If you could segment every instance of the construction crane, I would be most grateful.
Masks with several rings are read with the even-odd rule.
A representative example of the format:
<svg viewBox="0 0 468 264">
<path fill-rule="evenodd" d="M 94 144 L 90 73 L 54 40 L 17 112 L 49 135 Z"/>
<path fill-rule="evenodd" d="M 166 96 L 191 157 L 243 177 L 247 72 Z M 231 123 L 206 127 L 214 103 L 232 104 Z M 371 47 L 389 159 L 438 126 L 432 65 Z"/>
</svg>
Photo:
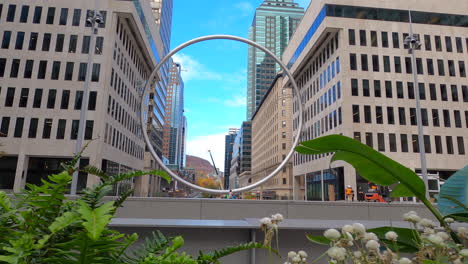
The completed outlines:
<svg viewBox="0 0 468 264">
<path fill-rule="evenodd" d="M 223 189 L 221 188 L 223 187 L 221 182 L 219 173 L 214 161 L 212 154 L 210 150 L 208 150 L 209 153 L 213 164 L 213 168 L 214 167 L 218 182 L 219 182 L 219 189 Z"/>
</svg>

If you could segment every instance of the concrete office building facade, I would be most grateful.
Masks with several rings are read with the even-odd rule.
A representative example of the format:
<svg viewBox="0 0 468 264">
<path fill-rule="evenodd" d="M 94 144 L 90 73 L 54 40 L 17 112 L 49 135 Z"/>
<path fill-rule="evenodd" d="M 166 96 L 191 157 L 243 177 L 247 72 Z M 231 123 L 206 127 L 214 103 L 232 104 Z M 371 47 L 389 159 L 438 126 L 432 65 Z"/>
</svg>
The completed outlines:
<svg viewBox="0 0 468 264">
<path fill-rule="evenodd" d="M 252 118 L 252 173 L 251 178 L 242 180 L 241 185 L 243 186 L 260 181 L 278 167 L 280 163 L 284 160 L 292 145 L 292 113 L 292 89 L 283 88 L 283 79 L 281 75 L 277 75 Z M 292 162 L 288 162 L 284 169 L 263 185 L 253 190 L 254 194 L 264 199 L 288 200 L 292 199 L 293 193 L 292 182 Z"/>
<path fill-rule="evenodd" d="M 267 48 L 274 53 L 277 57 L 281 57 L 288 44 L 289 41 L 301 19 L 305 10 L 292 0 L 266 0 L 256 9 L 254 18 L 248 34 L 248 38 Z M 248 51 L 247 108 L 247 120 L 250 120 L 256 109 L 267 91 L 280 68 L 271 57 L 267 55 L 262 51 L 249 46 Z"/>
<path fill-rule="evenodd" d="M 0 3 L 1 43 L 0 52 L 0 100 L 1 104 L 0 125 L 2 150 L 6 153 L 0 171 L 1 189 L 20 191 L 28 183 L 39 183 L 41 178 L 60 170 L 60 163 L 72 157 L 75 150 L 86 72 L 88 68 L 92 70 L 86 118 L 85 140 L 94 139 L 83 154 L 82 165 L 91 164 L 111 173 L 116 173 L 144 169 L 145 145 L 139 124 L 139 110 L 140 84 L 146 80 L 162 54 L 162 45 L 153 20 L 150 6 L 148 2 L 111 0 L 101 1 L 12 1 Z M 87 14 L 95 8 L 103 15 L 103 23 L 99 26 L 94 47 L 90 45 L 91 28 L 87 21 Z M 97 178 L 80 175 L 79 188 L 96 184 Z M 132 185 L 147 190 L 138 190 L 143 196 L 148 194 L 148 184 L 128 182 L 122 188 Z M 87 65 L 88 53 L 92 53 L 92 65 Z M 149 181 L 148 177 L 140 179 Z"/>
<path fill-rule="evenodd" d="M 421 167 L 418 146 L 415 93 L 420 92 L 424 138 L 428 169 L 435 183 L 438 177 L 445 179 L 455 171 L 466 165 L 468 114 L 468 93 L 466 71 L 468 60 L 468 2 L 450 0 L 443 2 L 432 0 L 425 1 L 423 6 L 420 1 L 412 0 L 379 1 L 357 0 L 350 3 L 344 0 L 320 0 L 312 2 L 283 56 L 283 60 L 291 69 L 300 87 L 301 97 L 305 102 L 304 129 L 301 133 L 301 139 L 307 140 L 330 134 L 341 134 L 361 141 L 419 173 Z M 344 200 L 344 186 L 351 185 L 354 190 L 367 187 L 367 181 L 358 176 L 352 167 L 342 162 L 336 162 L 330 165 L 330 155 L 303 155 L 295 154 L 294 161 L 295 188 L 306 185 L 307 193 L 298 192 L 295 198 L 313 200 Z M 408 8 L 412 11 L 413 29 L 423 45 L 416 52 L 417 75 L 419 79 L 419 87 L 414 88 L 411 59 L 404 41 L 409 32 L 409 21 Z M 296 95 L 293 125 L 294 134 L 298 134 L 298 108 Z M 289 85 L 287 78 L 283 83 Z"/>
</svg>

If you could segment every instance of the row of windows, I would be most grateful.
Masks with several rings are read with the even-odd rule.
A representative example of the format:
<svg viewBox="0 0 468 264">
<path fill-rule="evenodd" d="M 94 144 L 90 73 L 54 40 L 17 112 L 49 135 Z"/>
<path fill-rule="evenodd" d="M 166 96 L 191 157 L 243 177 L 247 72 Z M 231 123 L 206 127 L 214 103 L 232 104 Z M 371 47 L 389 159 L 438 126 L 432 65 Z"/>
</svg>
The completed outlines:
<svg viewBox="0 0 468 264">
<path fill-rule="evenodd" d="M 124 109 L 125 108 L 121 106 L 117 100 L 114 100 L 110 95 L 108 98 L 107 114 L 112 117 L 126 128 L 131 132 L 138 137 L 141 137 L 139 122 L 132 117 L 129 113 L 129 112 Z"/>
<path fill-rule="evenodd" d="M 448 75 L 452 77 L 467 77 L 465 62 L 461 61 L 447 60 L 447 63 L 442 59 L 438 59 L 435 61 L 430 58 L 426 58 L 426 70 L 428 75 L 435 75 L 435 63 L 437 66 L 437 74 L 440 76 L 446 76 L 446 68 L 448 71 Z M 376 55 L 371 55 L 372 72 L 381 72 L 380 56 Z M 360 54 L 361 67 L 360 70 L 365 71 L 369 71 L 369 58 L 367 54 Z M 395 73 L 402 73 L 402 64 L 401 57 L 397 56 L 393 56 L 394 65 L 393 69 Z M 383 72 L 391 72 L 391 56 L 383 56 Z M 413 73 L 412 61 L 411 57 L 405 57 L 404 59 L 405 71 L 408 75 Z M 357 55 L 353 53 L 350 53 L 350 70 L 358 70 L 358 64 Z M 416 68 L 417 74 L 423 75 L 424 74 L 423 58 L 416 58 Z"/>
<path fill-rule="evenodd" d="M 393 82 L 388 80 L 386 81 L 375 80 L 372 82 L 373 86 L 373 92 L 371 92 L 371 81 L 367 79 L 363 79 L 360 81 L 357 79 L 351 79 L 351 96 L 359 96 L 360 94 L 365 97 L 370 97 L 372 93 L 375 98 L 383 97 L 383 92 L 386 98 L 393 98 L 394 91 L 393 84 L 395 84 L 396 92 L 396 98 L 401 99 L 407 98 L 408 99 L 415 99 L 415 91 L 413 82 L 406 82 L 406 89 L 404 89 L 404 83 L 400 81 Z M 426 83 L 418 83 L 419 100 L 426 100 L 427 98 L 426 87 L 429 88 L 429 96 L 430 100 L 435 101 L 439 100 L 444 101 L 449 101 L 449 94 L 453 102 L 463 101 L 464 102 L 468 102 L 468 86 L 464 85 L 460 86 L 454 85 L 439 84 L 438 87 L 435 83 L 430 83 L 426 86 Z M 461 94 L 459 88 L 459 87 L 461 87 Z"/>
<path fill-rule="evenodd" d="M 123 133 L 122 133 L 117 129 L 106 123 L 105 131 L 104 136 L 104 142 L 113 147 L 125 152 L 126 153 L 141 160 L 144 158 L 144 148 L 140 146 Z"/>
<path fill-rule="evenodd" d="M 37 51 L 40 36 L 38 32 L 31 32 L 29 35 L 29 41 L 26 37 L 26 33 L 22 31 L 16 32 L 16 39 L 13 40 L 14 31 L 4 31 L 0 47 L 3 49 L 8 49 L 13 48 L 16 50 L 22 50 Z M 68 49 L 68 53 L 77 53 L 77 49 L 79 46 L 79 41 L 80 39 L 78 35 L 70 35 L 67 43 L 65 34 L 56 34 L 54 46 L 52 42 L 54 35 L 50 33 L 44 33 L 42 36 L 42 44 L 40 50 L 44 52 L 52 51 L 59 52 L 66 52 Z M 87 54 L 90 52 L 91 36 L 86 36 L 86 35 L 81 38 L 80 49 L 82 54 Z M 99 55 L 103 52 L 104 37 L 99 36 L 96 37 L 94 54 Z M 23 45 L 27 42 L 27 46 Z M 66 50 L 65 47 L 69 47 Z"/>
<path fill-rule="evenodd" d="M 29 128 L 25 129 L 25 117 L 16 117 L 13 129 L 13 138 L 34 138 L 51 139 L 54 124 L 54 120 L 50 118 L 46 118 L 40 122 L 39 118 L 30 118 L 29 123 Z M 67 134 L 67 123 L 72 125 L 68 131 L 69 139 L 72 140 L 76 140 L 78 136 L 79 120 L 74 120 L 58 119 L 56 127 L 55 139 L 65 139 L 65 135 Z M 13 126 L 13 122 L 10 117 L 3 117 L 1 121 L 0 130 L 0 137 L 9 137 L 10 122 Z M 85 126 L 85 140 L 91 140 L 93 135 L 94 121 L 90 120 L 87 120 Z M 42 131 L 42 135 L 38 135 L 38 131 Z M 39 126 L 42 121 L 42 130 Z"/>
<path fill-rule="evenodd" d="M 55 109 L 56 106 L 63 110 L 69 110 L 71 98 L 71 90 L 62 90 L 61 98 L 59 97 L 56 89 L 48 89 L 48 94 L 46 98 L 44 95 L 44 89 L 40 88 L 34 89 L 34 96 L 32 89 L 26 88 L 22 88 L 17 90 L 15 87 L 8 87 L 6 93 L 4 107 L 12 107 L 16 106 L 20 108 L 26 108 L 30 107 L 35 108 L 40 108 L 44 106 L 48 109 Z M 75 91 L 73 107 L 74 110 L 81 110 L 84 91 Z M 97 91 L 90 91 L 89 93 L 88 110 L 93 111 L 96 109 L 97 95 Z M 57 106 L 57 99 L 60 98 L 60 103 Z M 46 101 L 43 105 L 43 96 Z M 0 95 L 1 93 L 1 86 L 0 88 Z"/>
<path fill-rule="evenodd" d="M 434 50 L 440 52 L 442 51 L 442 44 L 444 43 L 446 52 L 454 52 L 463 53 L 465 49 L 468 53 L 468 37 L 463 41 L 463 37 L 458 37 L 452 38 L 451 36 L 447 36 L 443 37 L 439 36 L 424 35 L 424 40 L 422 41 L 419 34 L 416 34 L 416 38 L 423 44 L 426 51 L 433 51 L 432 43 L 434 43 Z M 389 48 L 390 46 L 389 39 L 391 35 L 387 32 L 382 31 L 380 34 L 376 31 L 370 31 L 370 40 L 368 44 L 368 34 L 366 30 L 359 30 L 359 46 L 367 46 L 369 43 L 371 47 L 378 47 Z M 391 32 L 392 43 L 392 47 L 398 49 L 401 47 L 408 48 L 407 44 L 400 44 L 410 35 L 407 33 L 403 33 L 401 40 L 398 32 Z M 348 29 L 349 45 L 356 45 L 356 31 L 353 29 Z M 464 48 L 464 41 L 466 44 L 466 47 Z M 455 51 L 454 48 L 453 43 L 455 43 Z M 421 50 L 421 47 L 417 48 Z"/>
<path fill-rule="evenodd" d="M 57 80 L 62 79 L 66 81 L 72 81 L 75 70 L 75 62 L 67 62 L 53 61 L 50 63 L 46 60 L 39 60 L 37 66 L 37 73 L 36 78 L 41 80 L 48 79 L 47 73 L 47 69 L 50 64 L 52 64 L 52 68 L 50 78 L 52 80 Z M 9 78 L 19 78 L 22 64 L 20 59 L 11 59 Z M 22 77 L 26 79 L 32 79 L 36 61 L 32 60 L 27 60 L 23 61 L 24 67 Z M 101 64 L 97 63 L 93 63 L 92 67 L 91 78 L 91 82 L 99 82 L 101 68 Z M 86 63 L 79 63 L 77 81 L 85 81 L 87 72 L 88 64 Z M 0 78 L 5 77 L 8 62 L 6 58 L 0 58 Z M 62 73 L 64 75 L 60 77 Z"/>
<path fill-rule="evenodd" d="M 16 22 L 18 16 L 18 23 L 27 23 L 30 16 L 33 24 L 40 24 L 42 20 L 43 14 L 43 8 L 45 12 L 45 8 L 41 6 L 35 6 L 33 11 L 30 12 L 33 8 L 28 5 L 22 5 L 20 9 L 16 4 L 10 4 L 6 10 L 6 22 Z M 84 19 L 86 28 L 92 26 L 87 20 L 88 17 L 91 17 L 93 10 L 87 10 L 87 16 L 82 16 L 82 9 L 73 9 L 73 13 L 71 16 L 71 20 L 69 23 L 69 10 L 71 14 L 70 8 L 60 8 L 60 12 L 61 13 L 57 14 L 58 20 L 58 25 L 63 25 L 65 26 L 71 22 L 71 26 L 80 26 L 81 19 Z M 56 13 L 59 9 L 55 7 L 48 7 L 45 16 L 45 23 L 49 25 L 56 24 Z M 104 28 L 106 24 L 107 11 L 100 11 L 102 18 L 102 23 L 98 24 L 100 28 Z M 0 21 L 2 17 L 3 4 L 0 4 Z M 32 13 L 32 16 L 29 14 Z"/>
<path fill-rule="evenodd" d="M 319 120 L 315 122 L 310 126 L 304 129 L 301 135 L 301 140 L 310 140 L 319 137 L 325 133 L 326 133 L 341 125 L 343 120 L 342 115 L 342 108 L 340 107 L 332 111 Z"/>
<path fill-rule="evenodd" d="M 441 127 L 441 116 L 443 116 L 443 123 L 444 127 L 448 128 L 452 127 L 452 120 L 451 116 L 453 116 L 454 124 L 454 128 L 463 128 L 462 119 L 462 115 L 463 111 L 457 110 L 453 110 L 453 115 L 450 114 L 451 111 L 446 109 L 441 110 L 443 115 L 439 116 L 439 109 L 430 109 L 430 113 L 428 108 L 421 108 L 422 126 L 429 126 L 431 122 L 433 127 Z M 363 105 L 364 119 L 364 123 L 369 123 L 384 124 L 385 117 L 384 112 L 385 108 L 381 106 L 375 106 L 375 123 L 372 119 L 372 107 L 368 105 Z M 386 124 L 392 125 L 396 124 L 395 107 L 386 107 L 386 114 L 387 120 Z M 397 112 L 400 125 L 407 125 L 407 112 L 405 107 L 398 107 Z M 361 122 L 360 106 L 359 105 L 352 105 L 353 123 L 359 123 Z M 417 124 L 416 108 L 409 108 L 409 124 L 416 126 Z M 468 111 L 464 111 L 465 127 L 468 128 Z M 431 118 L 428 117 L 431 113 Z"/>
<path fill-rule="evenodd" d="M 115 72 L 113 68 L 111 74 L 110 86 L 114 88 L 114 90 L 127 104 L 135 113 L 138 112 L 139 104 L 138 106 L 138 101 L 137 97 L 134 96 L 132 92 L 129 88 L 116 72 Z"/>
</svg>

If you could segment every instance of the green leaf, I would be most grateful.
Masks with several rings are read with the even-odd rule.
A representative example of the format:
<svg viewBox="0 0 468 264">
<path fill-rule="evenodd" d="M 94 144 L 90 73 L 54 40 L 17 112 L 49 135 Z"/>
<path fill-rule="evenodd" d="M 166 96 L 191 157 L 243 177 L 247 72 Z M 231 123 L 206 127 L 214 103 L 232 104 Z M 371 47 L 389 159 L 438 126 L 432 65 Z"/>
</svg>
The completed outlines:
<svg viewBox="0 0 468 264">
<path fill-rule="evenodd" d="M 318 244 L 322 245 L 326 245 L 328 246 L 330 245 L 332 241 L 323 236 L 320 236 L 306 235 L 307 239 L 312 242 Z"/>
<path fill-rule="evenodd" d="M 440 191 L 438 204 L 438 208 L 442 215 L 445 216 L 453 214 L 467 213 L 468 201 L 468 165 L 462 169 L 458 171 L 449 178 L 442 186 Z"/>
<path fill-rule="evenodd" d="M 332 161 L 342 160 L 351 164 L 363 178 L 370 181 L 383 186 L 387 186 L 398 183 L 405 187 L 398 187 L 392 197 L 409 196 L 415 196 L 422 200 L 425 200 L 425 185 L 421 178 L 417 176 L 415 172 L 366 145 L 348 137 L 339 135 L 329 135 L 312 140 L 303 142 L 295 149 L 298 153 L 305 154 L 312 154 L 335 153 Z"/>
<path fill-rule="evenodd" d="M 96 240 L 100 238 L 101 234 L 109 223 L 112 217 L 113 217 L 112 213 L 115 208 L 112 201 L 106 203 L 95 209 L 91 209 L 85 202 L 79 201 L 80 206 L 77 211 L 81 214 L 81 218 L 85 221 L 82 224 L 88 232 L 88 236 L 93 240 Z"/>
<path fill-rule="evenodd" d="M 5 192 L 1 191 L 0 192 L 0 208 L 3 209 L 4 212 L 8 212 L 11 211 L 11 202 L 9 198 Z"/>
<path fill-rule="evenodd" d="M 112 183 L 117 183 L 126 180 L 146 175 L 155 175 L 160 177 L 167 181 L 169 184 L 172 180 L 172 178 L 164 171 L 158 170 L 155 170 L 151 171 L 137 171 L 121 174 L 117 174 L 119 175 L 112 176 Z"/>
<path fill-rule="evenodd" d="M 53 233 L 56 233 L 61 230 L 67 227 L 79 219 L 80 217 L 79 215 L 73 212 L 66 212 L 61 216 L 56 218 L 54 222 L 49 226 L 49 230 Z"/>
<path fill-rule="evenodd" d="M 369 229 L 368 231 L 376 234 L 378 238 L 394 251 L 396 250 L 394 242 L 390 241 L 385 238 L 385 234 L 390 231 L 395 231 L 398 235 L 396 246 L 400 252 L 407 253 L 414 253 L 419 251 L 419 243 L 421 242 L 418 236 L 415 236 L 415 232 L 418 232 L 408 228 L 388 227 L 378 227 L 380 228 Z"/>
</svg>

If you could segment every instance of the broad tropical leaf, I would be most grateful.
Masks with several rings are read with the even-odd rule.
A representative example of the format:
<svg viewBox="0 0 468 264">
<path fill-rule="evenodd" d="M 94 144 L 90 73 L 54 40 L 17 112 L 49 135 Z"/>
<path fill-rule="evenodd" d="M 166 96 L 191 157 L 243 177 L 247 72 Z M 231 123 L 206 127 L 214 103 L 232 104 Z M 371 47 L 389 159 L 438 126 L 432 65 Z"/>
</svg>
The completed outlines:
<svg viewBox="0 0 468 264">
<path fill-rule="evenodd" d="M 380 185 L 385 186 L 400 183 L 401 187 L 397 187 L 392 193 L 392 197 L 415 196 L 421 199 L 425 199 L 425 185 L 421 178 L 416 175 L 415 172 L 366 145 L 348 137 L 339 135 L 329 135 L 312 140 L 303 142 L 295 148 L 297 152 L 303 154 L 320 154 L 334 152 L 335 154 L 331 161 L 343 160 L 351 164 L 363 178 Z"/>
<path fill-rule="evenodd" d="M 468 200 L 468 165 L 462 169 L 458 171 L 454 174 L 442 185 L 439 196 L 438 205 L 439 210 L 443 216 L 446 216 L 454 214 L 467 214 Z"/>
</svg>

